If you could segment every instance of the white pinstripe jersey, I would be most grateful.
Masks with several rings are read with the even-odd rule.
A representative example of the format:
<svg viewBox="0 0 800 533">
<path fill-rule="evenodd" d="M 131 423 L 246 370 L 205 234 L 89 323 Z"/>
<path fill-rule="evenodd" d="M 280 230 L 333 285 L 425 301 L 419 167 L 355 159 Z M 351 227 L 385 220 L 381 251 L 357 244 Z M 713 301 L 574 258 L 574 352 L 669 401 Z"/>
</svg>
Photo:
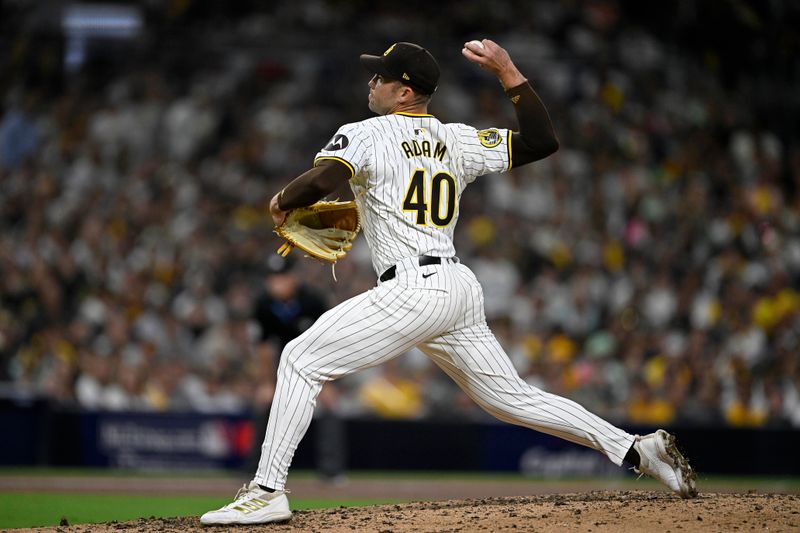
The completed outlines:
<svg viewBox="0 0 800 533">
<path fill-rule="evenodd" d="M 426 255 L 452 258 L 455 254 L 453 235 L 459 214 L 458 203 L 465 187 L 481 175 L 508 170 L 511 166 L 511 131 L 507 129 L 480 130 L 465 124 L 444 124 L 430 114 L 395 113 L 345 125 L 340 128 L 326 147 L 317 154 L 314 164 L 323 159 L 335 159 L 347 165 L 353 173 L 350 183 L 361 215 L 365 237 L 372 252 L 373 265 L 378 275 L 404 258 Z"/>
</svg>

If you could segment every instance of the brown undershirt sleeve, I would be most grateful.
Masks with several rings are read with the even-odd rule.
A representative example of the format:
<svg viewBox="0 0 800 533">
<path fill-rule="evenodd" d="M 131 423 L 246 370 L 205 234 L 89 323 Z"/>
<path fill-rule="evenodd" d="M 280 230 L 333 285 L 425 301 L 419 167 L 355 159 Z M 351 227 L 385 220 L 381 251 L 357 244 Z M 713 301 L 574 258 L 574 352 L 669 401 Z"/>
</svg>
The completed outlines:
<svg viewBox="0 0 800 533">
<path fill-rule="evenodd" d="M 322 159 L 314 167 L 293 180 L 279 193 L 278 206 L 281 210 L 287 211 L 296 208 L 310 205 L 332 193 L 345 181 L 349 180 L 352 176 L 352 171 L 347 165 L 334 159 Z"/>
<path fill-rule="evenodd" d="M 514 167 L 542 159 L 558 150 L 559 144 L 547 111 L 544 105 L 528 81 L 506 90 L 506 94 L 514 106 L 519 125 L 519 132 L 514 132 L 511 139 L 513 159 L 512 163 Z"/>
</svg>

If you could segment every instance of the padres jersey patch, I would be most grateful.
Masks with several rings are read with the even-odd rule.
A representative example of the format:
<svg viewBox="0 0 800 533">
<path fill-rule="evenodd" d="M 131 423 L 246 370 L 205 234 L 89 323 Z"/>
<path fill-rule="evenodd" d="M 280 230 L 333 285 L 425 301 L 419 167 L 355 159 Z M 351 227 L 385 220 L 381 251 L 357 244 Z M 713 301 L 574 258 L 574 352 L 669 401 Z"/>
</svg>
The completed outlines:
<svg viewBox="0 0 800 533">
<path fill-rule="evenodd" d="M 488 129 L 484 130 L 481 130 L 477 132 L 478 137 L 482 145 L 488 148 L 493 148 L 497 146 L 501 143 L 502 139 L 500 132 L 496 129 Z"/>
</svg>

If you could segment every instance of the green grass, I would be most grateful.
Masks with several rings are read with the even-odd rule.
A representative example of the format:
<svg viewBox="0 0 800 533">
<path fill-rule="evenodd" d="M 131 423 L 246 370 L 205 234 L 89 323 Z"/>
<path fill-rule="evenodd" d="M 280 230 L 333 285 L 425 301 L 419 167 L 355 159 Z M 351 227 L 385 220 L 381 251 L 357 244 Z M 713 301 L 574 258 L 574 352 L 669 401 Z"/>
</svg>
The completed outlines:
<svg viewBox="0 0 800 533">
<path fill-rule="evenodd" d="M 63 516 L 70 525 L 114 521 L 124 521 L 150 517 L 198 516 L 209 510 L 217 508 L 230 502 L 229 498 L 201 496 L 161 496 L 51 492 L 26 492 L 4 493 L 0 492 L 0 528 L 36 527 L 41 526 L 58 526 Z M 291 504 L 292 510 L 346 506 L 360 506 L 394 502 L 397 500 L 317 500 L 293 498 Z"/>
</svg>

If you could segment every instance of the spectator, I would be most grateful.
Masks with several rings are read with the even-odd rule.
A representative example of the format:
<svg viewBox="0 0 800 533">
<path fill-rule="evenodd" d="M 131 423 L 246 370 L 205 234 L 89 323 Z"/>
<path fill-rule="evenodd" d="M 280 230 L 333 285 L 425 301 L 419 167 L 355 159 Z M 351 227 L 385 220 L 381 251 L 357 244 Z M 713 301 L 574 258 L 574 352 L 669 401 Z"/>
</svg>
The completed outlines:
<svg viewBox="0 0 800 533">
<path fill-rule="evenodd" d="M 15 93 L 10 96 L 11 101 L 0 123 L 0 170 L 17 168 L 27 160 L 35 155 L 39 147 L 40 139 L 40 129 L 33 111 L 35 106 L 35 96 L 31 94 L 24 97 L 20 94 L 23 89 L 17 88 Z"/>
</svg>

